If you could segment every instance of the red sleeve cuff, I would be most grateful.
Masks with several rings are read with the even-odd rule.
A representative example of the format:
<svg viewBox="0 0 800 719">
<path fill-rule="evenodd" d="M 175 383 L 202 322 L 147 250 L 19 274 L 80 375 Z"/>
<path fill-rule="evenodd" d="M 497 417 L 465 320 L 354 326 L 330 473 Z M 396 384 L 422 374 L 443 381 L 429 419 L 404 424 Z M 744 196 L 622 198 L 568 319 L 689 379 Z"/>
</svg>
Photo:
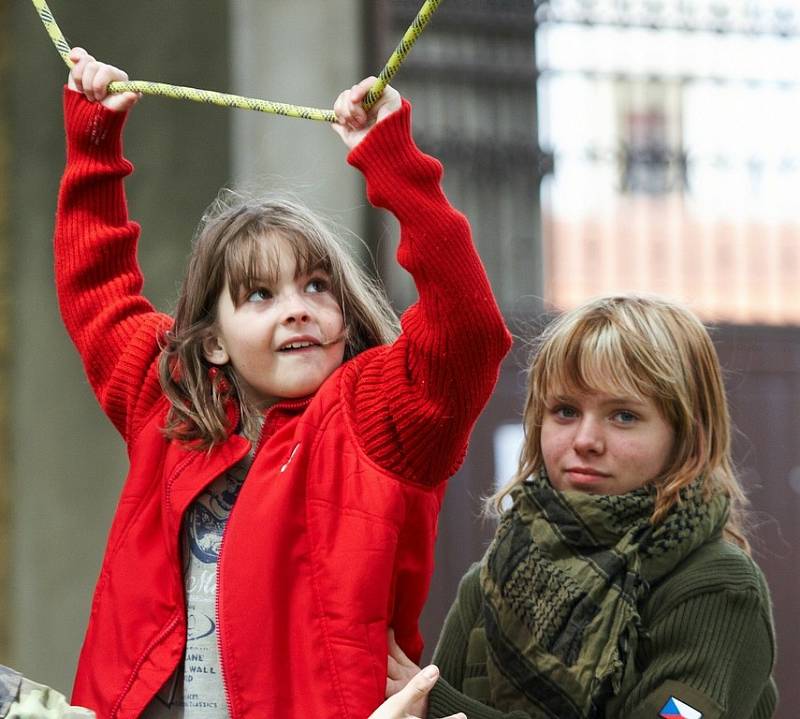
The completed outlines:
<svg viewBox="0 0 800 719">
<path fill-rule="evenodd" d="M 98 157 L 122 157 L 122 131 L 129 113 L 110 110 L 100 103 L 87 100 L 84 95 L 65 86 L 63 96 L 66 135 L 68 143 L 68 153 L 76 153 Z"/>
</svg>

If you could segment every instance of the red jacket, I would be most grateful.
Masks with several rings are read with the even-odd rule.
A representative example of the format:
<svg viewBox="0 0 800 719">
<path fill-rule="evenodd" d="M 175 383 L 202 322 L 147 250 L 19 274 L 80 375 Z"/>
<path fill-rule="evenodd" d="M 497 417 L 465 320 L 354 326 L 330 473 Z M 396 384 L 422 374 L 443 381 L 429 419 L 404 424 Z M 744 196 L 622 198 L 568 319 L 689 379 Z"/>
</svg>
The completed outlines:
<svg viewBox="0 0 800 719">
<path fill-rule="evenodd" d="M 297 717 L 364 719 L 382 700 L 385 686 L 388 626 L 394 627 L 401 646 L 417 660 L 422 648 L 417 622 L 429 587 L 437 516 L 446 479 L 460 466 L 471 427 L 491 392 L 510 339 L 473 246 L 467 221 L 448 204 L 440 188 L 441 164 L 417 150 L 410 135 L 410 105 L 378 124 L 347 159 L 366 174 L 370 202 L 391 210 L 402 224 L 398 260 L 416 280 L 420 300 L 402 316 L 402 334 L 395 343 L 363 352 L 333 373 L 311 398 L 279 403 L 268 410 L 261 443 L 228 523 L 219 562 L 217 612 L 224 682 L 232 718 Z M 156 376 L 160 334 L 172 323 L 141 296 L 142 279 L 135 255 L 139 227 L 128 219 L 122 180 L 133 168 L 122 156 L 121 132 L 125 118 L 66 90 L 67 163 L 59 198 L 55 244 L 56 279 L 62 315 L 101 405 L 128 444 L 130 468 L 113 521 L 77 671 L 73 702 L 94 709 L 100 717 L 137 717 L 181 661 L 186 633 L 180 542 L 182 514 L 204 487 L 248 452 L 249 442 L 235 433 L 208 454 L 165 439 L 161 432 L 168 406 Z"/>
</svg>

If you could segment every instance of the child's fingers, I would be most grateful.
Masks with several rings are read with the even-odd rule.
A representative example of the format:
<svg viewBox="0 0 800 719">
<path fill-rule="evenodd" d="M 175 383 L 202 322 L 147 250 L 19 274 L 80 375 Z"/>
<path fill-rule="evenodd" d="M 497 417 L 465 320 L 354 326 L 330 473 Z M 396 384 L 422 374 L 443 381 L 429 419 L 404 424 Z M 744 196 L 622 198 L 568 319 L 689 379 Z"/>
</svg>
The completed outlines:
<svg viewBox="0 0 800 719">
<path fill-rule="evenodd" d="M 92 77 L 91 91 L 93 96 L 96 100 L 103 100 L 107 94 L 107 87 L 111 79 L 111 74 L 107 65 L 99 64 Z"/>
<path fill-rule="evenodd" d="M 371 76 L 364 79 L 352 87 L 349 92 L 349 100 L 352 104 L 352 122 L 356 124 L 358 128 L 362 128 L 376 121 L 380 121 L 400 107 L 402 103 L 399 93 L 391 85 L 386 85 L 381 95 L 367 113 L 364 109 L 362 104 L 364 99 L 377 80 L 376 76 Z"/>
<path fill-rule="evenodd" d="M 355 100 L 353 93 L 351 91 L 350 98 L 351 105 L 349 109 L 350 113 L 350 121 L 353 126 L 357 128 L 361 128 L 367 123 L 367 113 L 364 109 L 361 103 L 361 100 Z"/>
<path fill-rule="evenodd" d="M 429 665 L 412 677 L 406 686 L 397 696 L 402 695 L 402 699 L 398 700 L 410 703 L 418 700 L 428 694 L 438 679 L 439 677 L 439 671 L 437 667 L 433 665 Z"/>
<path fill-rule="evenodd" d="M 388 641 L 389 657 L 400 666 L 408 668 L 412 668 L 415 672 L 419 671 L 419 667 L 408 657 L 396 641 L 393 629 L 389 630 Z"/>
<path fill-rule="evenodd" d="M 366 114 L 361 106 L 352 102 L 352 90 L 347 90 L 341 93 L 334 104 L 334 112 L 337 118 L 337 123 L 351 131 L 356 131 L 362 129 L 366 123 L 367 118 Z"/>
<path fill-rule="evenodd" d="M 99 63 L 93 60 L 92 60 L 85 63 L 80 78 L 80 85 L 83 92 L 90 101 L 94 101 L 98 99 L 95 92 L 94 82 L 94 78 L 99 69 Z"/>
<path fill-rule="evenodd" d="M 378 78 L 374 76 L 369 76 L 358 83 L 351 88 L 352 98 L 353 102 L 359 105 L 362 103 L 367 94 Z"/>
<path fill-rule="evenodd" d="M 348 98 L 349 91 L 343 91 L 337 98 L 334 104 L 334 114 L 336 115 L 337 121 L 341 126 L 347 124 L 349 117 L 349 112 L 350 104 Z"/>
<path fill-rule="evenodd" d="M 396 661 L 402 663 L 406 663 L 402 660 L 407 660 L 407 657 L 397 643 L 393 631 L 390 630 L 387 644 L 390 656 Z"/>
<path fill-rule="evenodd" d="M 99 62 L 82 48 L 77 47 L 70 50 L 70 59 L 75 63 L 70 73 L 68 84 L 70 88 L 83 93 L 89 101 L 100 101 L 109 108 L 116 111 L 126 111 L 138 101 L 139 94 L 128 92 L 109 95 L 108 90 L 109 83 L 128 80 L 128 75 L 122 70 L 110 64 Z"/>
<path fill-rule="evenodd" d="M 420 701 L 424 701 L 427 695 L 438 679 L 439 673 L 437 666 L 429 665 L 412 678 L 406 686 L 388 699 L 371 715 L 370 719 L 404 719 L 409 716 L 413 716 L 412 711 L 420 706 Z"/>
<path fill-rule="evenodd" d="M 72 62 L 77 64 L 84 56 L 88 55 L 88 52 L 82 47 L 77 46 L 70 49 L 69 57 Z"/>
<path fill-rule="evenodd" d="M 70 73 L 68 83 L 68 85 L 79 92 L 83 92 L 83 81 L 85 72 L 87 67 L 90 63 L 94 62 L 94 58 L 81 48 L 74 48 L 71 57 L 74 57 L 74 65 Z"/>
<path fill-rule="evenodd" d="M 398 91 L 389 85 L 387 85 L 375 104 L 371 109 L 370 113 L 376 116 L 378 121 L 382 120 L 388 115 L 400 108 L 402 104 L 402 100 Z"/>
<path fill-rule="evenodd" d="M 406 676 L 402 666 L 393 656 L 389 655 L 387 661 L 387 677 L 393 680 L 401 680 Z"/>
<path fill-rule="evenodd" d="M 113 66 L 106 64 L 99 64 L 97 71 L 93 77 L 92 88 L 96 99 L 101 100 L 108 94 L 107 90 L 109 83 L 117 81 L 127 81 L 128 77 L 125 72 Z"/>
</svg>

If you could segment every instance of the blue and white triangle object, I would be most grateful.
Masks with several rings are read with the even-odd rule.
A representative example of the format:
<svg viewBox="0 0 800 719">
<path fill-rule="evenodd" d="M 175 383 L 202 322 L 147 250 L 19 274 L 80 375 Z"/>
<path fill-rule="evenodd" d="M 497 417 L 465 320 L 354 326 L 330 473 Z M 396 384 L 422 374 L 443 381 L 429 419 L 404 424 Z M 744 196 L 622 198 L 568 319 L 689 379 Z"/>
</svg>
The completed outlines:
<svg viewBox="0 0 800 719">
<path fill-rule="evenodd" d="M 689 705 L 672 696 L 670 697 L 660 711 L 658 716 L 662 719 L 702 719 L 702 713 Z"/>
</svg>

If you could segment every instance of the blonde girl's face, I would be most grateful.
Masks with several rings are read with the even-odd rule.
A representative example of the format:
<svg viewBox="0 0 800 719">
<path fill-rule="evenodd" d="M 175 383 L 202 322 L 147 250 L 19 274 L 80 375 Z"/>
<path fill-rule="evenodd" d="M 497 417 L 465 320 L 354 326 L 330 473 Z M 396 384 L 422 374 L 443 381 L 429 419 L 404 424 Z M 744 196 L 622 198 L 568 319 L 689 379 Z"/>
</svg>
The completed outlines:
<svg viewBox="0 0 800 719">
<path fill-rule="evenodd" d="M 207 360 L 215 365 L 232 365 L 249 402 L 260 409 L 283 399 L 301 398 L 314 393 L 320 386 L 342 363 L 345 349 L 344 322 L 341 308 L 331 290 L 331 280 L 324 271 L 298 272 L 294 252 L 286 239 L 278 238 L 272 259 L 277 260 L 278 268 L 275 279 L 245 290 L 237 304 L 232 300 L 226 284 L 218 299 L 215 333 L 204 342 L 204 353 Z"/>
<path fill-rule="evenodd" d="M 543 460 L 551 483 L 558 491 L 578 491 L 596 494 L 617 495 L 626 493 L 645 485 L 658 477 L 666 467 L 671 456 L 675 440 L 675 431 L 651 398 L 634 397 L 599 391 L 589 392 L 557 392 L 546 397 L 541 430 L 541 447 Z"/>
</svg>

